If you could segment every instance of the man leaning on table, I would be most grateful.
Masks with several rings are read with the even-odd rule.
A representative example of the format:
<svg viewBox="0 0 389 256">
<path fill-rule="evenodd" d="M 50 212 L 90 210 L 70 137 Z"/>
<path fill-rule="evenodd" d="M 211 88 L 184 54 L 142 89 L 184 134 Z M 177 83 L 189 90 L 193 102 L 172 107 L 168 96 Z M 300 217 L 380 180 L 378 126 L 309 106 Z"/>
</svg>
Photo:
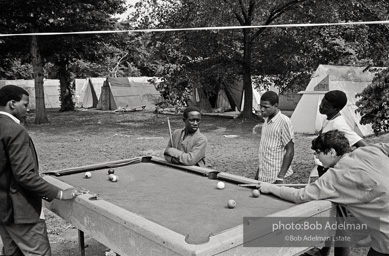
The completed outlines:
<svg viewBox="0 0 389 256">
<path fill-rule="evenodd" d="M 44 180 L 39 173 L 38 157 L 33 143 L 27 131 L 21 123 L 25 121 L 27 114 L 27 109 L 29 102 L 29 95 L 27 91 L 20 87 L 12 85 L 8 85 L 0 88 L 0 234 L 3 244 L 1 255 L 34 255 L 51 256 L 51 249 L 47 235 L 47 231 L 42 208 L 42 198 L 50 201 L 55 198 L 63 200 L 72 199 L 79 194 L 76 189 L 70 188 L 63 191 L 57 188 Z"/>
<path fill-rule="evenodd" d="M 316 139 L 312 141 L 312 148 L 319 159 L 325 168 L 329 168 L 325 173 L 314 182 L 309 184 L 304 188 L 298 189 L 283 187 L 268 183 L 263 182 L 259 184 L 259 188 L 262 193 L 271 193 L 283 199 L 297 203 L 301 203 L 316 200 L 328 200 L 334 203 L 344 205 L 351 214 L 362 223 L 366 224 L 369 229 L 371 240 L 371 247 L 367 256 L 389 256 L 389 188 L 388 184 L 389 170 L 389 144 L 379 143 L 373 144 L 358 148 L 351 152 L 349 142 L 343 133 L 337 130 L 333 130 L 328 132 L 320 134 Z"/>
<path fill-rule="evenodd" d="M 189 106 L 184 110 L 183 115 L 183 121 L 185 124 L 185 128 L 175 130 L 172 134 L 171 138 L 168 143 L 168 145 L 164 152 L 164 156 L 167 161 L 172 163 L 186 165 L 188 166 L 193 165 L 204 167 L 207 166 L 206 159 L 205 155 L 208 141 L 206 137 L 200 132 L 199 127 L 201 120 L 201 114 L 199 109 L 193 106 Z"/>
</svg>

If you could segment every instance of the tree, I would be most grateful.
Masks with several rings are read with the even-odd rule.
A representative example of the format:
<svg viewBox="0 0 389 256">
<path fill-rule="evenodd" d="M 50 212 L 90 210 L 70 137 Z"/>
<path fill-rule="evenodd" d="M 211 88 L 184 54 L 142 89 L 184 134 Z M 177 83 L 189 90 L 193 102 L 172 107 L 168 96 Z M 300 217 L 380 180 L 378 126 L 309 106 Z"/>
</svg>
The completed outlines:
<svg viewBox="0 0 389 256">
<path fill-rule="evenodd" d="M 24 33 L 28 32 L 35 33 L 43 32 L 93 30 L 110 29 L 114 27 L 116 20 L 111 15 L 124 12 L 125 8 L 125 0 L 119 0 L 91 1 L 83 0 L 79 1 L 71 0 L 62 1 L 48 0 L 34 0 L 20 1 L 22 0 L 9 1 L 1 0 L 0 5 L 0 29 L 2 33 Z M 68 65 L 72 60 L 87 57 L 93 58 L 93 55 L 97 53 L 96 46 L 102 44 L 101 40 L 103 36 L 91 36 L 92 41 L 82 41 L 83 37 L 66 36 L 60 37 L 52 37 L 32 35 L 29 45 L 30 49 L 29 53 L 31 57 L 34 72 L 36 101 L 36 123 L 44 123 L 48 121 L 45 109 L 43 86 L 44 73 L 43 68 L 44 64 L 48 59 L 52 58 L 54 64 L 61 66 L 58 68 L 61 85 L 61 100 L 65 103 L 62 110 L 66 110 L 71 101 L 71 92 Z M 9 46 L 15 54 L 22 52 L 22 49 Z M 19 41 L 19 38 L 14 38 L 12 42 Z"/>
<path fill-rule="evenodd" d="M 387 68 L 382 71 L 377 73 L 371 84 L 367 87 L 360 93 L 355 96 L 359 98 L 356 104 L 358 108 L 355 110 L 361 114 L 361 124 L 372 124 L 373 131 L 376 134 L 389 131 L 389 69 Z"/>
<path fill-rule="evenodd" d="M 209 84 L 227 81 L 238 74 L 242 77 L 246 93 L 243 117 L 248 119 L 251 114 L 251 75 L 273 78 L 280 91 L 295 90 L 296 86 L 305 86 L 311 74 L 318 64 L 365 64 L 372 61 L 368 57 L 375 37 L 370 26 L 353 27 L 349 26 L 340 27 L 288 28 L 248 28 L 228 31 L 166 32 L 169 36 L 159 35 L 154 36 L 158 44 L 160 59 L 165 60 L 166 80 L 173 87 L 181 88 L 183 80 L 195 87 L 217 88 Z M 138 4 L 135 19 L 140 28 L 167 28 L 218 26 L 237 26 L 266 25 L 278 23 L 322 23 L 346 21 L 354 21 L 379 18 L 374 16 L 380 8 L 374 6 L 387 6 L 386 1 L 358 1 L 354 0 L 340 1 L 289 0 L 267 1 L 239 0 L 193 1 L 186 0 L 178 1 L 171 0 L 163 5 L 156 1 L 143 1 Z M 377 13 L 382 15 L 383 11 Z"/>
</svg>

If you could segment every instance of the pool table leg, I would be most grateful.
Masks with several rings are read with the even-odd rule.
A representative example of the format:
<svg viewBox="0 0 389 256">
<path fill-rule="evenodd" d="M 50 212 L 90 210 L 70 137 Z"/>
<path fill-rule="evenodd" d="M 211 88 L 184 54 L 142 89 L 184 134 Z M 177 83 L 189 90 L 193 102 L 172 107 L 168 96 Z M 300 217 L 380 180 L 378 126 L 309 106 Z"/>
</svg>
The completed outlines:
<svg viewBox="0 0 389 256">
<path fill-rule="evenodd" d="M 78 237 L 80 250 L 80 254 L 81 256 L 85 256 L 85 245 L 84 236 L 84 232 L 80 230 L 78 230 Z"/>
</svg>

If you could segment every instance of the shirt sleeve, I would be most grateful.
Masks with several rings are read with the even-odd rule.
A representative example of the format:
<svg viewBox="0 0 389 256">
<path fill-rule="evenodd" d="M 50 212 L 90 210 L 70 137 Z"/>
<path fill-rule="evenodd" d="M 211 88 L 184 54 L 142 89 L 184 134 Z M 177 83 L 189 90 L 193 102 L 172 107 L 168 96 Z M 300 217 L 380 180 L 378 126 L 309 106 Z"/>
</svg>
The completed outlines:
<svg viewBox="0 0 389 256">
<path fill-rule="evenodd" d="M 205 157 L 206 150 L 207 144 L 207 138 L 204 136 L 200 136 L 195 142 L 193 146 L 188 153 L 186 153 L 182 151 L 175 148 L 167 148 L 165 152 L 169 155 L 174 158 L 177 158 L 181 164 L 186 165 L 196 165 L 199 161 Z"/>
<path fill-rule="evenodd" d="M 316 200 L 322 200 L 327 199 L 331 201 L 336 201 L 337 198 L 339 198 L 339 193 L 331 184 L 325 177 L 325 174 L 313 183 L 309 184 L 304 188 L 298 189 L 286 187 L 279 187 L 279 197 L 286 200 L 291 201 L 295 203 L 301 203 Z"/>
<path fill-rule="evenodd" d="M 380 149 L 385 155 L 389 157 L 389 143 L 378 143 L 374 145 L 376 147 Z"/>
<path fill-rule="evenodd" d="M 293 126 L 290 120 L 290 119 L 287 118 L 283 123 L 282 128 L 281 141 L 284 146 L 286 146 L 290 141 L 294 142 L 294 131 Z"/>
</svg>

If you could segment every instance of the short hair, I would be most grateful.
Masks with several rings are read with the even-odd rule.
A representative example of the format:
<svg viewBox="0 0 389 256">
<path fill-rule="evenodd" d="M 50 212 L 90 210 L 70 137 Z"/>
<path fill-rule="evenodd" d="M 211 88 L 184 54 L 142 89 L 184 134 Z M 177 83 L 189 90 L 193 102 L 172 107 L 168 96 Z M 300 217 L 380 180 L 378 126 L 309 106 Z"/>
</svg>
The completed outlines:
<svg viewBox="0 0 389 256">
<path fill-rule="evenodd" d="M 7 102 L 11 101 L 12 100 L 19 101 L 22 99 L 23 95 L 25 95 L 29 96 L 28 92 L 24 89 L 20 87 L 13 85 L 7 85 L 0 88 L 0 106 L 6 106 Z"/>
<path fill-rule="evenodd" d="M 200 109 L 194 106 L 190 106 L 186 108 L 183 113 L 183 116 L 185 119 L 188 118 L 190 112 L 196 111 L 200 113 L 201 115 Z"/>
<path fill-rule="evenodd" d="M 332 147 L 336 152 L 337 156 L 340 156 L 351 151 L 348 139 L 345 137 L 344 133 L 338 130 L 332 130 L 325 133 L 320 134 L 319 136 L 312 141 L 312 144 L 311 149 L 316 150 L 314 151 L 319 150 L 325 153 L 328 153 L 331 149 Z"/>
<path fill-rule="evenodd" d="M 276 93 L 272 91 L 268 91 L 264 93 L 261 97 L 261 101 L 267 101 L 272 105 L 278 104 L 279 102 L 279 98 L 277 94 L 278 93 Z"/>
<path fill-rule="evenodd" d="M 324 96 L 324 98 L 332 107 L 340 110 L 344 108 L 346 106 L 347 102 L 347 98 L 346 94 L 342 91 L 338 90 L 334 90 L 327 92 Z"/>
</svg>

